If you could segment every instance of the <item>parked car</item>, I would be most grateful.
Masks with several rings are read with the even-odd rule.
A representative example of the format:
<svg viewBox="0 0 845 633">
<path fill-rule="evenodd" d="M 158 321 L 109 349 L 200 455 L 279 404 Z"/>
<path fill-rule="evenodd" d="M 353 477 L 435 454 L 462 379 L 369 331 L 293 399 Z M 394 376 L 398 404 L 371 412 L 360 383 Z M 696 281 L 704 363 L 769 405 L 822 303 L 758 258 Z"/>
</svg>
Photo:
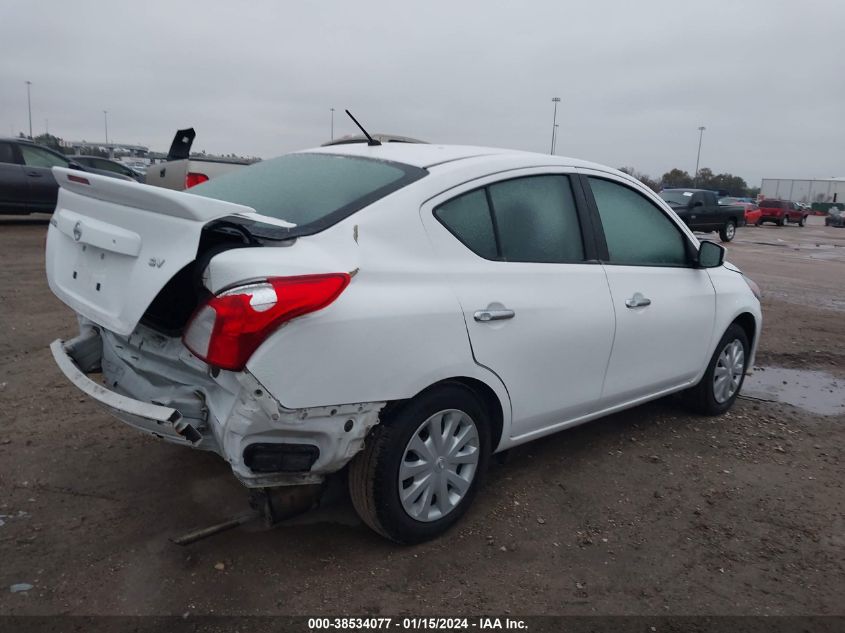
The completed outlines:
<svg viewBox="0 0 845 633">
<path fill-rule="evenodd" d="M 71 157 L 71 160 L 87 168 L 94 173 L 100 173 L 104 175 L 116 174 L 122 177 L 129 178 L 138 182 L 144 182 L 144 175 L 135 170 L 130 167 L 119 162 L 95 156 L 76 155 Z"/>
<path fill-rule="evenodd" d="M 184 190 L 190 188 L 226 173 L 242 168 L 250 163 L 244 160 L 198 157 L 191 157 L 189 153 L 196 135 L 194 128 L 190 128 L 182 130 L 178 130 L 171 145 L 166 162 L 150 166 L 145 172 L 145 183 L 174 190 Z"/>
<path fill-rule="evenodd" d="M 758 225 L 764 222 L 773 222 L 780 226 L 783 226 L 789 223 L 796 223 L 801 227 L 805 226 L 808 212 L 798 207 L 794 202 L 776 199 L 765 199 L 759 202 L 759 206 L 761 211 L 761 217 L 757 223 Z"/>
<path fill-rule="evenodd" d="M 825 218 L 825 226 L 841 227 L 845 227 L 845 210 L 835 207 L 831 207 L 828 212 L 828 214 Z"/>
<path fill-rule="evenodd" d="M 36 212 L 52 212 L 56 204 L 58 186 L 51 170 L 52 166 L 58 166 L 83 170 L 81 166 L 59 153 L 26 139 L 18 138 L 0 139 L 0 213 L 22 214 Z"/>
<path fill-rule="evenodd" d="M 704 232 L 718 231 L 722 242 L 730 242 L 735 238 L 736 228 L 745 224 L 745 217 L 744 208 L 738 205 L 724 205 L 719 203 L 716 193 L 708 190 L 694 189 L 664 189 L 659 194 L 691 229 Z"/>
<path fill-rule="evenodd" d="M 638 181 L 617 170 L 568 158 L 488 148 L 392 143 L 375 146 L 352 144 L 313 149 L 262 162 L 194 187 L 189 194 L 55 169 L 62 188 L 47 237 L 46 270 L 51 291 L 79 315 L 80 335 L 50 345 L 57 365 L 74 385 L 129 425 L 167 441 L 220 453 L 240 481 L 254 489 L 315 484 L 345 467 L 353 505 L 367 525 L 392 540 L 409 543 L 435 537 L 457 521 L 471 503 L 491 454 L 678 391 L 700 412 L 714 416 L 730 409 L 753 362 L 761 327 L 759 288 L 725 259 L 723 246 L 696 238 L 666 203 Z M 86 375 L 102 371 L 102 385 Z"/>
</svg>

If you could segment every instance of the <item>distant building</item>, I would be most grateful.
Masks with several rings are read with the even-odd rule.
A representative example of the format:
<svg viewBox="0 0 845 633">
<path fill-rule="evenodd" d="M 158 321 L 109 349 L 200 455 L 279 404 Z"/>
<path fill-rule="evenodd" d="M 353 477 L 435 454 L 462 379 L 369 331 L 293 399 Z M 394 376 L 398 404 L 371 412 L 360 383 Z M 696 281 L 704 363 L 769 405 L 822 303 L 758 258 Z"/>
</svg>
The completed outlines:
<svg viewBox="0 0 845 633">
<path fill-rule="evenodd" d="M 785 179 L 763 178 L 760 193 L 765 198 L 774 198 L 809 204 L 816 203 L 840 203 L 845 202 L 845 176 L 825 179 Z"/>
</svg>

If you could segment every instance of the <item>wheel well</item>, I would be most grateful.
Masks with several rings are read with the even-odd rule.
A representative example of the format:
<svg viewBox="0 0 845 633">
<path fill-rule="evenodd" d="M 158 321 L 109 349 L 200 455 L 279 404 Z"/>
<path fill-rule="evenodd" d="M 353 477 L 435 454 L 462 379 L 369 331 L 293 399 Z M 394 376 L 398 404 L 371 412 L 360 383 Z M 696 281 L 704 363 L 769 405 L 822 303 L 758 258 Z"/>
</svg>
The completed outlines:
<svg viewBox="0 0 845 633">
<path fill-rule="evenodd" d="M 744 313 L 737 316 L 733 322 L 739 325 L 744 331 L 748 339 L 749 343 L 753 346 L 756 334 L 756 322 L 753 316 L 749 313 Z"/>
<path fill-rule="evenodd" d="M 389 402 L 382 410 L 382 414 L 398 407 L 412 399 L 422 394 L 448 384 L 459 384 L 469 389 L 481 402 L 488 412 L 491 425 L 491 446 L 494 451 L 498 447 L 503 431 L 503 414 L 502 405 L 494 390 L 483 381 L 473 378 L 461 376 L 445 379 L 431 385 L 411 398 L 404 400 Z"/>
</svg>

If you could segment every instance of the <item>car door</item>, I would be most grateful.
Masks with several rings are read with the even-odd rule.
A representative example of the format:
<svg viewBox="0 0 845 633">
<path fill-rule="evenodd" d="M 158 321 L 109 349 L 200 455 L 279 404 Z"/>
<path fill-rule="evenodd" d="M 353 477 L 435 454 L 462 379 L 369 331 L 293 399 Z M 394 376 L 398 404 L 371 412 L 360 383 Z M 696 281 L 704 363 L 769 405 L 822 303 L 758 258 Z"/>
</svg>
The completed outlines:
<svg viewBox="0 0 845 633">
<path fill-rule="evenodd" d="M 718 203 L 717 197 L 713 192 L 705 191 L 701 192 L 703 204 L 703 210 L 702 215 L 704 219 L 704 223 L 710 228 L 720 228 L 723 224 L 722 210 Z"/>
<path fill-rule="evenodd" d="M 594 223 L 601 228 L 600 253 L 611 292 L 616 320 L 615 338 L 602 394 L 606 406 L 618 406 L 690 384 L 705 367 L 710 353 L 708 347 L 715 321 L 715 290 L 706 270 L 696 268 L 693 263 L 696 247 L 691 239 L 650 193 L 629 182 L 605 173 L 585 171 L 585 194 L 596 214 Z"/>
<path fill-rule="evenodd" d="M 19 212 L 24 213 L 29 210 L 27 204 L 29 197 L 29 182 L 22 166 L 19 162 L 19 157 L 14 143 L 0 141 L 0 209 L 6 212 Z"/>
<path fill-rule="evenodd" d="M 579 181 L 563 173 L 522 169 L 517 173 L 474 181 L 428 201 L 420 211 L 446 280 L 452 287 L 463 312 L 475 361 L 496 373 L 507 388 L 512 404 L 512 438 L 526 438 L 563 425 L 596 410 L 612 343 L 614 323 L 613 308 L 604 272 L 597 260 L 584 218 L 587 211 Z"/>
<path fill-rule="evenodd" d="M 31 210 L 52 211 L 56 206 L 58 187 L 51 170 L 52 166 L 69 167 L 69 161 L 55 153 L 44 148 L 25 143 L 18 144 L 24 164 L 23 168 L 30 185 L 29 192 Z"/>
</svg>

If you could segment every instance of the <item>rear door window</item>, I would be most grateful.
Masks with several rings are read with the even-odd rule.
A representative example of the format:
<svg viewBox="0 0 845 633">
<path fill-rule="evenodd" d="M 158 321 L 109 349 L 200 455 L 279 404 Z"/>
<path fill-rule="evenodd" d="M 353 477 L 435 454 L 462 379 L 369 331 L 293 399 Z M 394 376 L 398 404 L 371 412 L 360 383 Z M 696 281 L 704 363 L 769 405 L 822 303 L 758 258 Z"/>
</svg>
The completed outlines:
<svg viewBox="0 0 845 633">
<path fill-rule="evenodd" d="M 563 175 L 544 175 L 511 179 L 469 192 L 438 206 L 434 212 L 436 218 L 466 246 L 481 257 L 494 260 L 516 262 L 559 263 L 584 261 L 584 251 L 579 221 L 569 178 Z"/>
</svg>

